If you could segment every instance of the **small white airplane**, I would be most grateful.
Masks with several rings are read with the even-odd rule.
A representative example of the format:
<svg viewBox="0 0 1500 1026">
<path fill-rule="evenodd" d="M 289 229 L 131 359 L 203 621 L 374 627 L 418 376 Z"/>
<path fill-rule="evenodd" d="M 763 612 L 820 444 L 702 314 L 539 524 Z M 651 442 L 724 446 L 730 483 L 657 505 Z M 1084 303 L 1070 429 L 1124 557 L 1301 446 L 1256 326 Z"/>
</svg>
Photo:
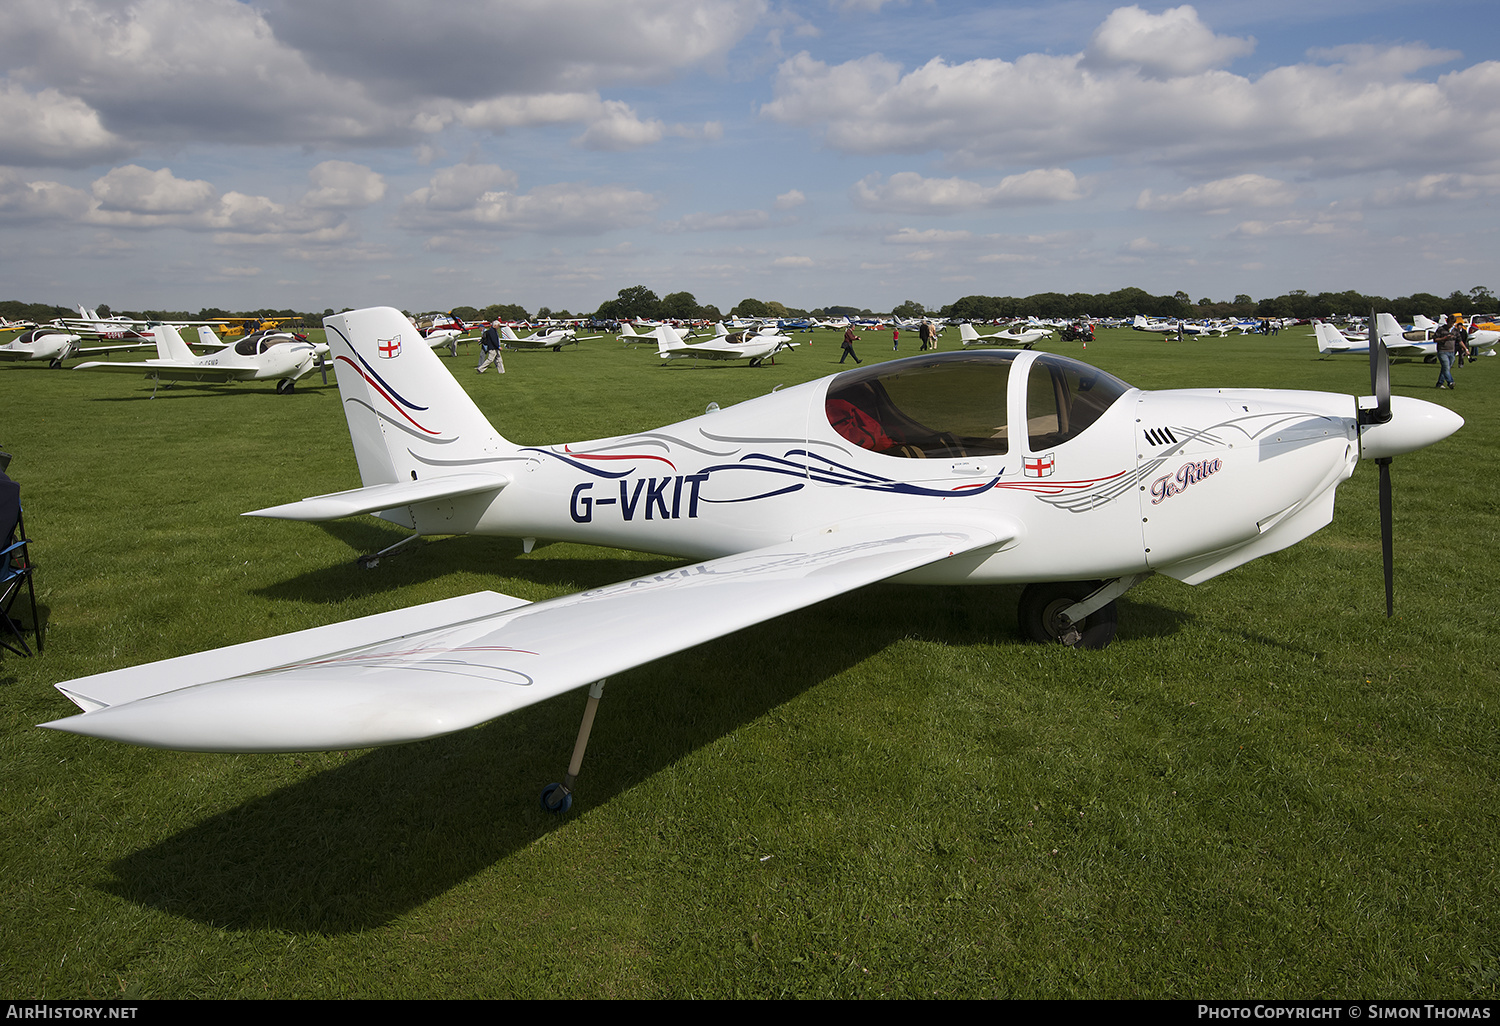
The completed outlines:
<svg viewBox="0 0 1500 1026">
<path fill-rule="evenodd" d="M 1134 330 L 1167 335 L 1175 335 L 1180 333 L 1182 329 L 1182 323 L 1178 321 L 1166 321 L 1153 318 L 1148 318 L 1143 315 L 1136 314 L 1131 325 Z"/>
<path fill-rule="evenodd" d="M 126 362 L 88 362 L 76 365 L 73 370 L 142 374 L 155 380 L 158 387 L 163 380 L 217 382 L 276 380 L 277 393 L 290 393 L 298 379 L 316 370 L 325 369 L 326 364 L 316 345 L 288 332 L 263 332 L 244 337 L 230 345 L 209 333 L 218 349 L 202 356 L 195 355 L 173 325 L 157 325 L 152 329 L 158 353 L 157 359 Z"/>
<path fill-rule="evenodd" d="M 62 366 L 63 361 L 80 351 L 82 336 L 66 328 L 54 326 L 37 326 L 29 329 L 0 346 L 0 360 L 8 362 L 42 360 L 48 361 L 51 367 L 58 368 Z"/>
<path fill-rule="evenodd" d="M 979 334 L 972 324 L 965 322 L 959 326 L 961 343 L 966 347 L 975 346 L 1000 346 L 1030 349 L 1040 340 L 1052 334 L 1052 328 L 1032 328 L 1020 330 L 1014 327 L 997 332 L 983 335 Z"/>
<path fill-rule="evenodd" d="M 750 327 L 741 332 L 729 333 L 721 321 L 714 337 L 700 343 L 688 344 L 677 330 L 668 325 L 659 325 L 652 334 L 657 342 L 659 356 L 664 360 L 681 359 L 728 361 L 746 359 L 752 367 L 760 366 L 767 360 L 774 362 L 774 355 L 781 350 L 793 348 L 798 344 L 772 327 L 762 327 L 758 333 L 753 333 Z"/>
<path fill-rule="evenodd" d="M 1431 337 L 1438 326 L 1428 320 L 1426 326 L 1418 326 L 1406 332 L 1390 313 L 1379 313 L 1375 319 L 1376 331 L 1380 342 L 1392 357 L 1421 358 L 1431 363 L 1436 357 L 1436 344 Z M 1370 350 L 1369 338 L 1347 336 L 1331 324 L 1316 322 L 1313 329 L 1320 355 L 1367 355 Z M 1476 355 L 1492 354 L 1500 340 L 1500 332 L 1482 330 L 1470 333 L 1468 344 L 1471 352 Z"/>
<path fill-rule="evenodd" d="M 538 331 L 527 337 L 518 337 L 509 326 L 502 326 L 499 331 L 502 346 L 509 350 L 538 349 L 549 349 L 558 353 L 564 345 L 574 345 L 583 340 L 598 338 L 603 336 L 591 336 L 577 337 L 575 329 L 565 329 L 557 328 L 544 331 Z"/>
<path fill-rule="evenodd" d="M 683 556 L 695 562 L 681 568 L 534 604 L 490 591 L 60 683 L 57 687 L 84 712 L 44 727 L 163 748 L 231 752 L 337 750 L 403 743 L 459 731 L 567 691 L 593 685 L 566 779 L 543 790 L 544 808 L 567 809 L 605 677 L 878 581 L 932 584 L 1030 583 L 1020 598 L 1019 621 L 1026 637 L 1099 649 L 1115 635 L 1117 597 L 1156 572 L 1194 585 L 1303 539 L 1332 520 L 1335 490 L 1364 458 L 1380 465 L 1388 612 L 1391 598 L 1389 467 L 1391 458 L 1435 443 L 1461 427 L 1462 419 L 1443 406 L 1390 394 L 1386 363 L 1372 357 L 1373 398 L 1303 391 L 1209 388 L 1148 393 L 1075 359 L 1036 351 L 950 352 L 867 365 L 659 429 L 578 443 L 524 447 L 501 437 L 400 311 L 378 307 L 325 318 L 363 487 L 254 511 L 248 515 L 314 522 L 370 513 L 423 534 L 483 534 L 567 540 Z"/>
</svg>

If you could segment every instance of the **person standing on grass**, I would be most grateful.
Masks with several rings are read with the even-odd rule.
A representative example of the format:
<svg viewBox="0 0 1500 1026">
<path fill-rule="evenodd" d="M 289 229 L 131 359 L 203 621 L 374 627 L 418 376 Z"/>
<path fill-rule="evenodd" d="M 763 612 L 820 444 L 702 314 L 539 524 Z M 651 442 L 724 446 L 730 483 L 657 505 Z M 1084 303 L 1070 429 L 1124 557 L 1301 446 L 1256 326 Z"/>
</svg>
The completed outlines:
<svg viewBox="0 0 1500 1026">
<path fill-rule="evenodd" d="M 1454 380 L 1452 376 L 1452 366 L 1461 345 L 1466 349 L 1466 341 L 1464 329 L 1456 323 L 1457 315 L 1449 314 L 1446 321 L 1434 334 L 1436 353 L 1440 369 L 1436 388 L 1446 388 L 1450 390 L 1454 389 Z"/>
<path fill-rule="evenodd" d="M 919 349 L 924 351 L 935 348 L 934 339 L 933 326 L 931 321 L 924 319 L 919 329 L 919 334 L 920 342 Z"/>
<path fill-rule="evenodd" d="M 846 358 L 852 356 L 855 360 L 857 364 L 862 362 L 855 352 L 853 346 L 857 338 L 857 334 L 854 326 L 851 323 L 846 329 L 841 345 L 843 350 L 839 363 L 843 364 Z"/>
<path fill-rule="evenodd" d="M 500 352 L 501 346 L 497 328 L 498 320 L 488 325 L 481 338 L 480 348 L 481 354 L 481 361 L 476 369 L 477 373 L 482 374 L 492 365 L 496 367 L 497 373 L 503 375 L 505 370 Z"/>
</svg>

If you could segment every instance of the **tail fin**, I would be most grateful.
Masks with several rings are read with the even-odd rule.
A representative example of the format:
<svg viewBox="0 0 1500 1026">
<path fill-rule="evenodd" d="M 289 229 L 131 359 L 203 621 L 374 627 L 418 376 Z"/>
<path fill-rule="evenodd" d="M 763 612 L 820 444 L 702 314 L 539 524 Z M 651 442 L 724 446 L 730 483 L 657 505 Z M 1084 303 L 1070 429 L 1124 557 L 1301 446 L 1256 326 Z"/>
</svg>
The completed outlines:
<svg viewBox="0 0 1500 1026">
<path fill-rule="evenodd" d="M 518 337 L 509 325 L 503 325 L 499 330 L 499 334 L 502 340 L 509 341 L 517 341 Z"/>
<path fill-rule="evenodd" d="M 634 329 L 632 324 L 626 320 L 619 322 L 619 336 L 623 338 L 636 338 L 647 337 L 638 334 Z"/>
<path fill-rule="evenodd" d="M 1315 322 L 1314 326 L 1317 345 L 1320 354 L 1325 354 L 1348 352 L 1352 347 L 1339 331 L 1331 325 L 1321 322 Z"/>
<path fill-rule="evenodd" d="M 659 325 L 651 335 L 657 340 L 659 355 L 665 357 L 671 352 L 686 348 L 681 339 L 671 327 L 666 325 Z"/>
<path fill-rule="evenodd" d="M 164 360 L 183 361 L 190 363 L 197 359 L 173 325 L 155 324 L 150 330 L 154 336 L 159 357 Z"/>
<path fill-rule="evenodd" d="M 1403 328 L 1390 313 L 1378 313 L 1377 318 L 1377 337 L 1389 345 L 1399 342 L 1407 341 Z"/>
<path fill-rule="evenodd" d="M 960 336 L 961 340 L 964 344 L 968 344 L 978 338 L 978 334 L 975 328 L 969 322 L 965 322 L 960 325 Z"/>
<path fill-rule="evenodd" d="M 1424 330 L 1436 329 L 1440 324 L 1421 314 L 1413 314 L 1413 329 Z"/>
<path fill-rule="evenodd" d="M 198 327 L 199 344 L 206 346 L 221 347 L 225 344 L 212 329 L 212 328 L 206 325 L 202 325 Z"/>
<path fill-rule="evenodd" d="M 352 311 L 323 319 L 362 482 L 365 486 L 423 480 L 469 470 L 497 455 L 517 449 L 499 434 L 401 311 L 384 307 Z"/>
</svg>

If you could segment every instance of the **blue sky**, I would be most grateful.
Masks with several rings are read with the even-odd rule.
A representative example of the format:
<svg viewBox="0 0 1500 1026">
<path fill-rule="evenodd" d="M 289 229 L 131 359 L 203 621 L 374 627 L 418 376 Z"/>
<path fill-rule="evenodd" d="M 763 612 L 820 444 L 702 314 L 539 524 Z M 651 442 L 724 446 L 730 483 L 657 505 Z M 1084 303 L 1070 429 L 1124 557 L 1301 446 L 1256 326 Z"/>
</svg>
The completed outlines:
<svg viewBox="0 0 1500 1026">
<path fill-rule="evenodd" d="M 1500 19 L 1493 2 L 1263 1 L 1170 7 L 1074 1 L 1041 4 L 876 0 L 782 4 L 764 0 L 337 0 L 240 3 L 233 0 L 9 0 L 0 11 L 0 221 L 5 298 L 132 309 L 395 306 L 417 311 L 500 302 L 589 312 L 627 286 L 691 293 L 726 310 L 746 296 L 808 308 L 840 303 L 881 310 L 910 299 L 935 309 L 962 296 L 1108 291 L 1127 286 L 1215 299 L 1351 289 L 1390 296 L 1499 286 L 1500 61 L 1486 59 Z"/>
</svg>

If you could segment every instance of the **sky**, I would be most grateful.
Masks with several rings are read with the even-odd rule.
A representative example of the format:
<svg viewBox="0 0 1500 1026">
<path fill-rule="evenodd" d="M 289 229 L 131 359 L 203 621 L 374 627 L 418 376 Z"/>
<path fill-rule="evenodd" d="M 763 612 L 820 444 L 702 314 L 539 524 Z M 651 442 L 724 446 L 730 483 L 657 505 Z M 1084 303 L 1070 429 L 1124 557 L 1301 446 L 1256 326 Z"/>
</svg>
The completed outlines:
<svg viewBox="0 0 1500 1026">
<path fill-rule="evenodd" d="M 1500 61 L 1485 59 L 1500 22 L 1494 0 L 1262 0 L 1162 7 L 1073 0 L 1039 3 L 927 0 L 262 0 L 7 0 L 0 8 L 0 299 L 127 309 L 335 309 L 388 304 L 415 312 L 504 303 L 589 313 L 627 287 L 689 293 L 726 311 L 747 296 L 806 309 L 840 304 L 884 311 L 911 299 L 933 311 L 963 296 L 1110 291 L 1128 286 L 1213 300 L 1350 290 L 1388 296 L 1500 287 Z"/>
</svg>

